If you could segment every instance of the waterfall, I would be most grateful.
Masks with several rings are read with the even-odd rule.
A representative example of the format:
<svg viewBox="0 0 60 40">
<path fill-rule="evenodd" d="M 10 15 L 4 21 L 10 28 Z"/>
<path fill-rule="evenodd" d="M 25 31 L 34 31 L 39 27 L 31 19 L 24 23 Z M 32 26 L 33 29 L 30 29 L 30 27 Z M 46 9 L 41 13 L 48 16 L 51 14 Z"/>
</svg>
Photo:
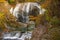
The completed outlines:
<svg viewBox="0 0 60 40">
<path fill-rule="evenodd" d="M 36 9 L 38 9 L 39 13 L 38 15 L 40 14 L 43 14 L 45 12 L 45 9 L 41 8 L 41 6 L 38 3 L 35 3 L 35 2 L 26 2 L 26 3 L 21 3 L 16 5 L 16 7 L 13 9 L 12 7 L 10 11 L 15 17 L 18 18 L 19 21 L 21 22 L 28 23 L 29 22 L 29 16 L 28 15 L 30 14 L 34 7 L 36 7 Z M 18 15 L 20 15 L 18 16 Z M 34 14 L 34 13 L 33 13 Z M 20 17 L 19 17 L 20 16 Z M 21 21 L 20 21 L 21 20 Z"/>
<path fill-rule="evenodd" d="M 16 5 L 16 7 L 13 9 L 13 7 L 11 8 L 11 10 L 10 10 L 11 14 L 13 14 L 13 16 L 15 16 L 17 18 L 17 20 L 19 20 L 20 22 L 23 22 L 23 23 L 29 23 L 29 14 L 32 13 L 34 14 L 32 11 L 35 6 L 38 9 L 38 12 L 40 13 L 38 14 L 39 15 L 39 14 L 43 14 L 45 12 L 45 9 L 41 8 L 41 6 L 38 3 L 35 3 L 35 2 L 26 2 L 26 3 L 21 3 Z M 20 32 L 16 32 L 14 33 L 13 31 L 12 33 L 6 33 L 6 34 L 4 34 L 3 39 L 15 39 L 15 40 L 25 40 L 25 38 L 29 38 L 30 40 L 31 36 L 32 36 L 32 32 L 31 31 L 23 33 L 21 37 L 19 37 L 21 34 Z M 32 25 L 31 28 L 33 28 Z M 31 25 L 32 23 L 30 22 Z M 19 18 L 19 19 L 18 19 Z M 33 23 L 34 24 L 34 23 Z"/>
</svg>

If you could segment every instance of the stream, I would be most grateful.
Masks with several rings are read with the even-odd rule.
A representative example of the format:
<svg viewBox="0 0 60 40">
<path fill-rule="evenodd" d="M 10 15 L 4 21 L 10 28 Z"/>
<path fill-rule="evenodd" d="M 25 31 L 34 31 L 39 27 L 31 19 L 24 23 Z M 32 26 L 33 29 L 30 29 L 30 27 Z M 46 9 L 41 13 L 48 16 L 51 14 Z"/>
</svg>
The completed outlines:
<svg viewBox="0 0 60 40">
<path fill-rule="evenodd" d="M 17 31 L 17 32 L 5 33 L 3 37 L 3 40 L 25 40 L 25 38 L 30 39 L 32 35 L 32 32 L 26 32 L 21 35 L 21 33 Z"/>
</svg>

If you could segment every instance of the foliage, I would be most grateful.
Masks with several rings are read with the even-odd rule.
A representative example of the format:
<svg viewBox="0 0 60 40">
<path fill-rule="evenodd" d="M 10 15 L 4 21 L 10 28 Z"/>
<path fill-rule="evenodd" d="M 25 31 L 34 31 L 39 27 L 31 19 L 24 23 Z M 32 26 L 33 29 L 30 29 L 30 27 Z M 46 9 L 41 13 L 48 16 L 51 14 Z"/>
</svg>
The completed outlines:
<svg viewBox="0 0 60 40">
<path fill-rule="evenodd" d="M 60 10 L 59 6 L 60 7 L 59 5 L 60 5 L 60 1 L 59 0 L 46 0 L 45 4 L 42 4 L 42 6 L 43 8 L 46 8 L 47 11 L 45 12 L 45 14 L 41 15 L 38 16 L 37 23 L 39 24 L 37 25 L 36 29 L 37 28 L 36 30 L 34 30 L 35 33 L 33 33 L 33 37 L 32 40 L 35 40 L 36 39 L 36 40 L 60 40 L 60 31 L 59 30 L 60 30 L 60 16 L 59 15 L 60 15 L 60 11 L 59 10 Z M 41 34 L 43 34 L 43 35 L 39 35 L 41 30 L 40 31 L 38 27 L 40 27 L 40 26 L 37 26 L 42 24 L 46 29 L 44 29 L 46 32 L 44 34 L 42 33 Z M 42 32 L 44 32 L 43 29 Z M 37 32 L 39 33 L 37 34 Z M 37 38 L 35 36 L 37 36 Z M 42 29 L 42 26 L 41 26 Z M 36 30 L 37 30 L 37 31 Z M 46 30 L 47 30 L 47 31 Z M 39 32 L 38 31 L 39 31 Z M 44 35 L 45 35 L 45 36 Z M 39 38 L 38 37 L 39 37 Z M 38 38 L 38 39 L 37 39 Z M 41 38 L 41 39 L 40 38 Z"/>
<path fill-rule="evenodd" d="M 2 29 L 2 33 L 3 31 L 7 31 L 10 30 L 11 31 L 11 30 L 16 30 L 16 28 L 18 29 L 18 28 L 20 28 L 20 27 L 24 27 L 24 25 L 16 21 L 16 18 L 9 12 L 8 8 L 4 4 L 6 3 L 0 3 L 0 27 Z M 4 5 L 4 6 L 3 6 Z"/>
<path fill-rule="evenodd" d="M 47 37 L 45 36 L 47 39 L 48 40 L 60 40 L 60 30 L 59 32 L 60 28 L 60 18 L 59 13 L 60 15 L 59 9 L 60 11 L 59 7 L 60 3 L 59 5 L 59 0 L 53 0 L 47 8 L 47 12 L 48 11 L 45 15 L 46 19 L 48 22 L 47 26 L 48 25 L 50 25 L 49 24 L 53 26 L 47 29 L 50 29 L 47 34 Z M 50 26 L 48 26 L 48 27 L 49 27 Z"/>
<path fill-rule="evenodd" d="M 15 0 L 7 0 L 9 4 L 16 4 Z"/>
</svg>

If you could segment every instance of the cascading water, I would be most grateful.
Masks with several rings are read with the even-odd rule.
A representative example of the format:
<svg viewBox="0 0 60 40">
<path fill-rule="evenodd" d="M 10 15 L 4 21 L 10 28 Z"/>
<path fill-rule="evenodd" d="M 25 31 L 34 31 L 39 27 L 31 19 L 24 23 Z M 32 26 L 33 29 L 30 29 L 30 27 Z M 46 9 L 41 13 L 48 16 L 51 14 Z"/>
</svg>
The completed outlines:
<svg viewBox="0 0 60 40">
<path fill-rule="evenodd" d="M 28 2 L 27 3 L 21 3 L 16 5 L 16 7 L 13 9 L 12 7 L 10 11 L 17 18 L 17 20 L 19 20 L 19 22 L 22 22 L 22 23 L 29 23 L 30 21 L 29 21 L 29 14 L 32 13 L 34 14 L 33 11 L 32 11 L 35 6 L 37 10 L 38 9 L 38 12 L 37 13 L 39 12 L 38 16 L 40 14 L 43 14 L 44 13 L 45 9 L 42 9 L 41 6 L 38 3 Z M 21 33 L 20 32 L 15 32 L 15 33 L 6 33 L 6 34 L 4 34 L 4 36 L 3 36 L 3 40 L 5 40 L 6 39 L 7 40 L 8 39 L 14 40 L 15 39 L 15 40 L 25 40 L 25 38 L 29 38 L 30 39 L 32 34 L 32 31 L 27 32 L 27 31 L 21 35 Z M 35 28 L 35 25 L 34 22 L 29 24 L 31 24 L 30 27 L 28 28 L 28 31 L 30 28 L 33 28 L 31 30 Z M 34 26 L 32 27 L 32 25 Z M 12 35 L 14 35 L 12 36 Z M 21 35 L 21 36 L 20 36 Z"/>
<path fill-rule="evenodd" d="M 16 7 L 13 9 L 13 7 L 11 8 L 10 12 L 17 18 L 23 17 L 20 20 L 23 20 L 19 22 L 24 22 L 25 21 L 25 23 L 28 23 L 29 22 L 29 16 L 28 16 L 32 11 L 34 9 L 34 7 L 36 7 L 36 9 L 38 9 L 39 12 L 39 14 L 37 13 L 39 15 L 39 14 L 43 14 L 45 10 L 45 9 L 41 8 L 41 6 L 38 3 L 35 3 L 35 2 L 26 2 L 26 3 L 21 3 L 16 5 Z M 35 14 L 35 13 L 32 13 Z M 18 15 L 20 15 L 18 16 Z M 19 16 L 21 16 L 19 17 Z M 26 20 L 26 21 L 25 20 Z"/>
</svg>

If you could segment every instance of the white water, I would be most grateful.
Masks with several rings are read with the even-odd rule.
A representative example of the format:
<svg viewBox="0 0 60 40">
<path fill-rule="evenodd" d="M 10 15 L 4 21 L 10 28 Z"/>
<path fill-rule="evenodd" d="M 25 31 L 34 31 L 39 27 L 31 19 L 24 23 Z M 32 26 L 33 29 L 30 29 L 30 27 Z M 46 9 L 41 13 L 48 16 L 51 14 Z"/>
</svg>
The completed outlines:
<svg viewBox="0 0 60 40">
<path fill-rule="evenodd" d="M 43 14 L 45 11 L 45 9 L 41 8 L 41 6 L 36 3 L 28 2 L 29 3 L 24 3 L 23 7 L 21 2 L 21 4 L 17 4 L 15 8 L 13 10 L 13 6 L 10 11 L 12 15 L 13 14 L 16 18 L 18 18 L 18 14 L 20 14 L 23 16 L 21 17 L 26 18 L 26 23 L 30 22 L 29 21 L 29 17 L 28 14 L 30 10 L 33 9 L 34 5 L 35 6 L 39 9 L 39 14 Z M 29 38 L 30 39 L 32 35 L 32 32 L 27 32 L 23 33 L 21 37 L 18 37 L 22 34 L 20 32 L 16 32 L 15 36 L 14 33 L 15 32 L 11 33 L 7 33 L 3 35 L 3 40 L 6 39 L 12 39 L 21 40 L 25 40 L 25 38 Z M 24 14 L 23 12 L 25 11 L 26 12 L 26 16 L 22 15 Z M 25 6 L 26 6 L 26 7 L 25 8 Z M 30 8 L 31 8 L 32 9 L 30 9 Z M 22 11 L 21 12 L 21 10 L 22 10 Z M 24 20 L 23 19 L 23 21 L 24 21 Z M 13 37 L 13 35 L 14 35 L 14 36 Z M 21 13 L 22 13 L 22 14 L 21 14 Z"/>
<path fill-rule="evenodd" d="M 4 34 L 3 39 L 4 40 L 11 39 L 12 40 L 16 39 L 17 40 L 25 40 L 25 38 L 26 38 L 30 39 L 32 35 L 32 32 L 28 32 L 27 34 L 27 32 L 22 34 L 21 38 L 20 36 L 19 38 L 20 34 L 19 32 L 15 32 L 17 33 L 13 36 L 12 37 L 12 33 L 15 34 L 13 32 L 11 33 Z"/>
<path fill-rule="evenodd" d="M 25 23 L 28 23 L 29 22 L 29 16 L 28 15 L 30 10 L 32 10 L 34 7 L 37 7 L 39 11 L 39 14 L 38 14 L 39 15 L 39 14 L 43 14 L 45 12 L 45 9 L 41 8 L 41 6 L 38 3 L 34 3 L 34 2 L 21 3 L 16 5 L 16 7 L 13 9 L 13 6 L 10 11 L 15 17 L 18 18 L 18 14 L 20 14 L 22 17 L 26 19 L 23 20 L 23 23 L 25 21 Z M 26 16 L 23 15 L 26 14 Z M 24 13 L 25 11 L 26 13 Z M 26 20 L 26 21 L 25 20 Z"/>
</svg>

